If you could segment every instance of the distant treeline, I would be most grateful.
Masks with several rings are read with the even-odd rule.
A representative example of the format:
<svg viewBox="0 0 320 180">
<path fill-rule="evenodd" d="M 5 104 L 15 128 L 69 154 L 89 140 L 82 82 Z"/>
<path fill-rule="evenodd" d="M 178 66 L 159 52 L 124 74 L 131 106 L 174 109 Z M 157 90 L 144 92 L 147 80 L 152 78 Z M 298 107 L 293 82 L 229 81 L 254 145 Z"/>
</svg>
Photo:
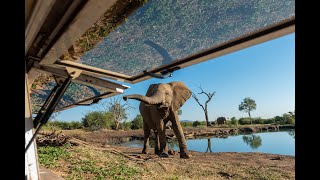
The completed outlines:
<svg viewBox="0 0 320 180">
<path fill-rule="evenodd" d="M 106 129 L 115 129 L 115 125 L 113 115 L 109 112 L 96 111 L 87 113 L 81 122 L 73 121 L 72 122 L 54 121 L 48 122 L 44 127 L 44 129 L 58 129 L 62 130 L 83 129 L 91 130 Z M 242 125 L 247 125 L 251 124 L 252 119 L 252 124 L 277 124 L 281 125 L 290 124 L 295 124 L 295 114 L 292 112 L 283 114 L 282 116 L 276 116 L 272 118 L 267 119 L 259 118 L 254 118 L 250 119 L 247 117 L 238 119 L 234 117 L 230 119 L 226 119 L 225 123 L 219 126 L 215 121 L 211 121 L 212 126 L 217 127 L 228 127 Z M 143 120 L 141 115 L 137 115 L 132 121 L 125 121 L 120 123 L 120 129 L 124 130 L 128 130 L 143 129 Z M 182 127 L 206 127 L 206 121 L 202 120 L 204 121 L 181 122 Z"/>
<path fill-rule="evenodd" d="M 285 115 L 286 116 L 277 116 L 272 118 L 266 119 L 260 118 L 252 118 L 252 124 L 276 124 L 280 125 L 291 124 L 295 124 L 295 117 L 289 117 Z M 246 125 L 250 125 L 251 123 L 250 118 L 246 117 L 237 119 L 234 117 L 229 120 L 227 119 L 225 124 L 219 125 L 217 123 L 209 122 L 213 125 L 212 126 L 220 127 L 225 127 L 225 125 L 229 126 Z M 181 125 L 184 127 L 206 127 L 206 121 L 202 120 L 204 121 L 183 122 L 181 122 Z"/>
<path fill-rule="evenodd" d="M 44 129 L 68 130 L 77 129 L 95 130 L 102 129 L 115 129 L 115 122 L 113 114 L 109 112 L 98 111 L 94 111 L 86 114 L 84 118 L 83 117 L 81 122 L 77 121 L 66 122 L 64 121 L 51 121 L 47 123 L 44 127 Z M 120 123 L 120 125 L 119 129 L 126 130 L 142 129 L 143 125 L 143 120 L 141 115 L 137 115 L 132 121 L 125 121 Z"/>
</svg>

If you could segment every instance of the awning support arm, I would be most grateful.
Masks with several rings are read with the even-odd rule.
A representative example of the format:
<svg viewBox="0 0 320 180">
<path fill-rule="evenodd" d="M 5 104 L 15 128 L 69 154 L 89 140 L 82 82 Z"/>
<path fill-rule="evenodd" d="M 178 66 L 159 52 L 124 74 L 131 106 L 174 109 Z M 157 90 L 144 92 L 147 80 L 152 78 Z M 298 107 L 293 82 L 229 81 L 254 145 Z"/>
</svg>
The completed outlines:
<svg viewBox="0 0 320 180">
<path fill-rule="evenodd" d="M 75 105 L 80 106 L 90 106 L 90 105 L 98 103 L 102 98 L 95 98 L 97 99 L 93 99 L 91 103 L 87 104 L 76 103 Z"/>
<path fill-rule="evenodd" d="M 173 67 L 175 68 L 168 69 L 161 72 L 160 71 L 161 75 L 159 74 L 152 73 L 147 71 L 148 70 L 143 71 L 143 73 L 150 76 L 155 78 L 164 79 L 170 77 L 174 76 L 173 75 L 172 73 L 176 70 L 180 69 L 180 67 Z"/>
<path fill-rule="evenodd" d="M 60 100 L 65 92 L 69 86 L 71 82 L 72 77 L 70 75 L 69 77 L 65 79 L 63 83 L 60 85 L 58 82 L 57 84 L 49 96 L 37 115 L 34 121 L 34 123 L 36 130 L 31 139 L 27 145 L 25 149 L 25 154 L 32 143 L 38 133 L 43 125 L 47 123 L 50 117 L 54 111 Z"/>
</svg>

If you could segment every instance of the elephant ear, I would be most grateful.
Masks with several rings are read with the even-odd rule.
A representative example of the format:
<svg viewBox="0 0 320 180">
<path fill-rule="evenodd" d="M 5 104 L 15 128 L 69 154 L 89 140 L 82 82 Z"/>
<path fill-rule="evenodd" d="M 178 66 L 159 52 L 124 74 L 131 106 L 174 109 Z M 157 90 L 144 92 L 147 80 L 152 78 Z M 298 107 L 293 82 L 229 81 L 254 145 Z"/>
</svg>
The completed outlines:
<svg viewBox="0 0 320 180">
<path fill-rule="evenodd" d="M 172 107 L 173 111 L 175 111 L 179 110 L 182 106 L 191 96 L 192 92 L 188 89 L 184 83 L 180 82 L 171 82 L 173 83 L 168 83 L 172 86 L 173 94 Z"/>
<path fill-rule="evenodd" d="M 154 91 L 154 88 L 156 88 L 158 84 L 151 84 L 148 89 L 146 95 L 147 96 L 151 96 L 153 91 Z"/>
</svg>

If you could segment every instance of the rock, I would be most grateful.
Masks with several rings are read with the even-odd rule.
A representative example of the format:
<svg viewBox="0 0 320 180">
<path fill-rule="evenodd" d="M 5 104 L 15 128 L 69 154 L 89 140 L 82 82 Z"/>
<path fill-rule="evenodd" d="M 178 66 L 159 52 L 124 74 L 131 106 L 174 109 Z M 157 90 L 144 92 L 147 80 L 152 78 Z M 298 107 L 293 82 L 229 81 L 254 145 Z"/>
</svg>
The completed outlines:
<svg viewBox="0 0 320 180">
<path fill-rule="evenodd" d="M 285 157 L 280 156 L 276 156 L 276 157 L 271 158 L 271 160 L 281 160 Z"/>
<path fill-rule="evenodd" d="M 105 144 L 101 146 L 104 148 L 110 148 L 112 146 Z"/>
</svg>

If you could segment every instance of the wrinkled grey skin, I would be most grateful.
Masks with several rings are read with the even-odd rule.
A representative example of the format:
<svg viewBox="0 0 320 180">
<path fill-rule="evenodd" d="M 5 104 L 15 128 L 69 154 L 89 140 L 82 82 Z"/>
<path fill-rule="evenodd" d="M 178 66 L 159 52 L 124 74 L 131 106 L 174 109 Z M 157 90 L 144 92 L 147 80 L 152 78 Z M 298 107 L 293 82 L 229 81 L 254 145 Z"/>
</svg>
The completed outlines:
<svg viewBox="0 0 320 180">
<path fill-rule="evenodd" d="M 166 125 L 168 121 L 171 121 L 173 130 L 178 140 L 180 149 L 180 158 L 190 158 L 191 156 L 188 150 L 186 142 L 181 125 L 179 120 L 178 113 L 179 108 L 191 97 L 192 92 L 188 89 L 184 83 L 180 82 L 173 82 L 165 84 L 151 84 L 145 96 L 139 95 L 137 94 L 124 96 L 123 98 L 124 100 L 131 99 L 135 99 L 141 101 L 139 108 L 141 114 L 143 118 L 144 140 L 144 147 L 142 153 L 147 153 L 149 146 L 149 140 L 151 129 L 153 129 L 156 136 L 156 140 L 155 153 L 162 157 L 168 157 L 168 151 L 166 137 L 165 135 Z"/>
</svg>

